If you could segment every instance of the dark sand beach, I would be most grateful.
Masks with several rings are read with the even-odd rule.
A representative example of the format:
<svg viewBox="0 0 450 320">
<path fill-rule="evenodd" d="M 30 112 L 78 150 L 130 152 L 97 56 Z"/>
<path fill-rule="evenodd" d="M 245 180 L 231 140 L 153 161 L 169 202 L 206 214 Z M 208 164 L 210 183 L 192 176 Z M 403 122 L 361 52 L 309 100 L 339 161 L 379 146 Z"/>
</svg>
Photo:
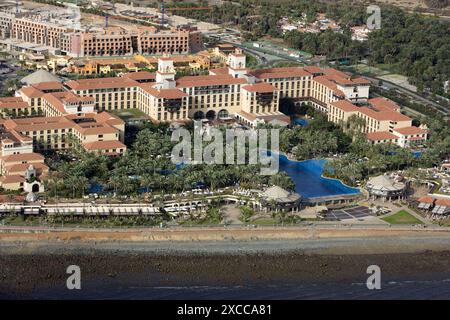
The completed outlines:
<svg viewBox="0 0 450 320">
<path fill-rule="evenodd" d="M 0 298 L 85 298 L 94 299 L 113 298 L 136 299 L 262 299 L 347 298 L 426 298 L 450 298 L 450 243 L 447 237 L 396 237 L 390 238 L 356 238 L 301 240 L 186 242 L 85 242 L 81 241 L 61 242 L 0 242 Z M 366 270 L 369 265 L 378 265 L 382 272 L 383 289 L 376 292 L 367 289 L 365 283 L 368 276 Z M 82 273 L 82 290 L 66 290 L 66 268 L 70 265 L 79 265 Z"/>
</svg>

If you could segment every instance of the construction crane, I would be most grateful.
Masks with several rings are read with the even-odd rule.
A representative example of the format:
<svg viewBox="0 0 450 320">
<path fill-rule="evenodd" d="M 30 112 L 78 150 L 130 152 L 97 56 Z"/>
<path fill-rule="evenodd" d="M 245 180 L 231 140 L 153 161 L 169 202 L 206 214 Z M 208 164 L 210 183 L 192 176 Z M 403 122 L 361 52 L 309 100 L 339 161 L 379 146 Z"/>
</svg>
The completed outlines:
<svg viewBox="0 0 450 320">
<path fill-rule="evenodd" d="M 161 31 L 164 27 L 164 15 L 165 11 L 164 4 L 164 0 L 162 0 L 161 7 Z"/>
</svg>

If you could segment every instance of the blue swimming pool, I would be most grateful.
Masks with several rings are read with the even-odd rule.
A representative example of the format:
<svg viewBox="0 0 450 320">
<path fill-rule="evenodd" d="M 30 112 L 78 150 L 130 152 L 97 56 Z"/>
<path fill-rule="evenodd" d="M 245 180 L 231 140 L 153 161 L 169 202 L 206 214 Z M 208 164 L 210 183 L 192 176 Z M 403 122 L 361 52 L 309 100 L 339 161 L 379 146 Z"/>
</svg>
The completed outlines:
<svg viewBox="0 0 450 320">
<path fill-rule="evenodd" d="M 296 161 L 290 160 L 284 155 L 279 155 L 280 163 L 280 171 L 286 172 L 291 178 L 295 184 L 296 188 L 295 187 L 296 192 L 306 198 L 314 198 L 331 196 L 355 194 L 360 193 L 359 189 L 347 186 L 340 181 L 335 179 L 331 179 L 322 177 L 323 170 L 326 160 L 316 160 Z"/>
<path fill-rule="evenodd" d="M 293 125 L 307 126 L 306 125 L 308 124 L 308 120 L 307 120 L 303 118 L 295 118 L 293 121 Z"/>
</svg>

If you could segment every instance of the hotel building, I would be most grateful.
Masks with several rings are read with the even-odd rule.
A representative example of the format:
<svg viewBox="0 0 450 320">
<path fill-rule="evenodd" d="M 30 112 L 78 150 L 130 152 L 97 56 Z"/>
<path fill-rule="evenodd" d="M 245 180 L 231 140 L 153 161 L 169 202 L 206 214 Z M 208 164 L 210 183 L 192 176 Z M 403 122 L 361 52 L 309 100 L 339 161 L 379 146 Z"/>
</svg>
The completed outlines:
<svg viewBox="0 0 450 320">
<path fill-rule="evenodd" d="M 181 28 L 161 31 L 153 27 L 139 26 L 126 28 L 115 26 L 107 27 L 86 31 L 77 26 L 73 27 L 70 20 L 65 19 L 45 18 L 40 15 L 36 15 L 24 13 L 0 12 L 0 39 L 9 39 L 13 42 L 5 42 L 9 49 L 14 48 L 22 48 L 24 43 L 40 45 L 55 53 L 59 51 L 73 57 L 96 56 L 118 56 L 138 54 L 152 55 L 173 54 L 186 54 L 192 51 L 199 51 L 203 45 L 201 32 L 195 29 Z"/>
<path fill-rule="evenodd" d="M 400 107 L 393 102 L 383 97 L 368 99 L 366 104 L 358 106 L 353 104 L 347 100 L 342 100 L 331 103 L 328 114 L 328 120 L 345 127 L 350 125 L 351 117 L 357 117 L 364 120 L 364 124 L 361 128 L 361 131 L 366 134 L 368 141 L 374 144 L 383 143 L 393 143 L 403 147 L 409 147 L 415 144 L 420 144 L 427 140 L 427 130 L 422 127 L 412 126 L 412 119 L 400 113 Z"/>
<path fill-rule="evenodd" d="M 296 103 L 306 102 L 328 115 L 328 120 L 345 127 L 352 115 L 363 119 L 365 123 L 361 130 L 372 143 L 389 142 L 405 147 L 427 139 L 426 129 L 414 127 L 410 118 L 400 113 L 400 108 L 393 102 L 383 98 L 369 99 L 369 82 L 362 78 L 354 78 L 342 72 L 328 68 L 309 67 L 301 68 L 295 67 L 248 70 L 245 64 L 245 55 L 237 52 L 230 55 L 228 67 L 210 70 L 210 74 L 203 76 L 187 76 L 176 79 L 173 59 L 167 57 L 159 58 L 157 73 L 141 72 L 124 74 L 120 77 L 74 80 L 65 83 L 46 82 L 24 87 L 16 93 L 17 97 L 0 99 L 0 108 L 5 116 L 15 117 L 13 111 L 18 115 L 35 114 L 46 116 L 39 118 L 11 119 L 5 121 L 7 128 L 14 128 L 23 135 L 31 137 L 39 149 L 65 149 L 71 145 L 62 136 L 72 133 L 86 149 L 119 154 L 124 152 L 123 137 L 124 125 L 122 121 L 105 112 L 137 108 L 156 122 L 188 121 L 192 119 L 206 119 L 210 120 L 234 118 L 250 126 L 256 126 L 260 123 L 274 123 L 287 126 L 291 120 L 279 111 L 279 98 L 288 97 L 294 99 Z M 116 141 L 106 147 L 106 141 Z"/>
<path fill-rule="evenodd" d="M 43 187 L 38 180 L 48 172 L 48 168 L 44 163 L 44 157 L 40 154 L 33 152 L 33 139 L 5 126 L 4 121 L 0 121 L 0 185 L 3 189 L 10 190 L 25 190 L 31 192 L 38 192 L 43 191 Z"/>
</svg>

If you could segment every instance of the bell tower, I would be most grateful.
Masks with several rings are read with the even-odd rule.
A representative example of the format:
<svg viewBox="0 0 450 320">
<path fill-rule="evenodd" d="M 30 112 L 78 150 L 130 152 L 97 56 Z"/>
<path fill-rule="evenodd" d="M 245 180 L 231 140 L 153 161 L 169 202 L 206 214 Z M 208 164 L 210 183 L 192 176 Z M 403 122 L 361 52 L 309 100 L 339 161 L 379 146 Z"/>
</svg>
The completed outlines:
<svg viewBox="0 0 450 320">
<path fill-rule="evenodd" d="M 238 49 L 235 53 L 231 53 L 228 58 L 229 74 L 230 74 L 235 78 L 242 77 L 247 72 L 246 67 L 246 56 L 239 50 Z"/>
<path fill-rule="evenodd" d="M 158 69 L 156 73 L 156 81 L 157 83 L 161 83 L 165 80 L 174 80 L 175 78 L 175 71 L 173 61 L 171 58 L 167 57 L 162 57 L 158 59 Z"/>
</svg>

